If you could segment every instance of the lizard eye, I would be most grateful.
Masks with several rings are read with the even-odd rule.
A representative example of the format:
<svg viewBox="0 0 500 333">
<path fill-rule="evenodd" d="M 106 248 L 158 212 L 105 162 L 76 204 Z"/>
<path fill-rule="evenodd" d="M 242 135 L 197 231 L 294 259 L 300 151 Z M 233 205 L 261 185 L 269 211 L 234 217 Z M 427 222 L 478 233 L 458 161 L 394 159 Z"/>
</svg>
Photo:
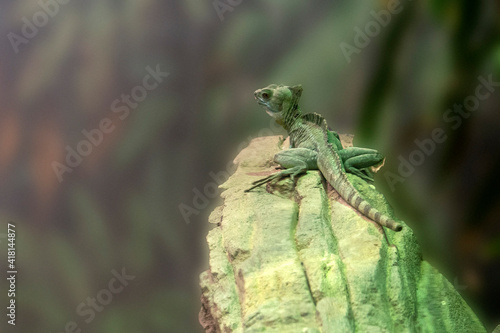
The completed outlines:
<svg viewBox="0 0 500 333">
<path fill-rule="evenodd" d="M 268 99 L 269 98 L 269 94 L 267 93 L 263 93 L 262 96 L 264 99 Z"/>
</svg>

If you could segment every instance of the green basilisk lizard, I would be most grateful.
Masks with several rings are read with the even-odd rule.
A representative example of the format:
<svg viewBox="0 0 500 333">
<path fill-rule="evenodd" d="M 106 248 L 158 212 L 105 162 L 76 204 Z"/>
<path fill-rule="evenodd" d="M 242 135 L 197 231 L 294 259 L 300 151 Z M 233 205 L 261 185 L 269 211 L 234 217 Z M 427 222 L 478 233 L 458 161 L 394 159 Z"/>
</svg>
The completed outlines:
<svg viewBox="0 0 500 333">
<path fill-rule="evenodd" d="M 272 84 L 265 88 L 256 90 L 254 94 L 258 103 L 263 106 L 268 114 L 272 117 L 287 131 L 290 138 L 290 148 L 277 153 L 274 158 L 275 162 L 281 165 L 285 169 L 267 177 L 253 182 L 253 186 L 245 191 L 245 193 L 261 185 L 271 181 L 276 181 L 289 175 L 293 182 L 295 177 L 309 170 L 319 170 L 331 186 L 339 193 L 341 197 L 358 211 L 380 225 L 396 231 L 403 230 L 401 225 L 369 204 L 349 181 L 346 172 L 352 173 L 368 181 L 372 181 L 372 175 L 366 171 L 369 167 L 381 164 L 385 158 L 375 150 L 365 148 L 351 147 L 344 149 L 337 134 L 329 130 L 326 120 L 320 115 L 315 113 L 302 114 L 297 102 L 302 94 L 302 87 L 298 85 L 293 87 Z"/>
</svg>

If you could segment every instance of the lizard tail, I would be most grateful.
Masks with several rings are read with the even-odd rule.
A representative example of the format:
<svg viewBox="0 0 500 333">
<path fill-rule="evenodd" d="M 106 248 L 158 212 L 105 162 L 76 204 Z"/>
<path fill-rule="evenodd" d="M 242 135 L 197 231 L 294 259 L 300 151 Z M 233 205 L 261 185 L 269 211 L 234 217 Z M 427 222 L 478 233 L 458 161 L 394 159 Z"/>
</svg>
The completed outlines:
<svg viewBox="0 0 500 333">
<path fill-rule="evenodd" d="M 372 206 L 365 200 L 354 189 L 348 188 L 346 196 L 342 196 L 349 204 L 357 209 L 361 213 L 366 216 L 380 225 L 388 228 L 395 231 L 402 231 L 402 226 L 398 223 L 389 217 L 387 215 L 383 214 Z"/>
<path fill-rule="evenodd" d="M 378 224 L 395 231 L 402 231 L 402 226 L 394 220 L 379 211 L 366 201 L 361 196 L 348 179 L 344 171 L 339 157 L 333 149 L 330 146 L 329 153 L 325 154 L 319 153 L 318 166 L 322 173 L 335 190 L 339 193 L 342 198 L 358 211 Z"/>
</svg>

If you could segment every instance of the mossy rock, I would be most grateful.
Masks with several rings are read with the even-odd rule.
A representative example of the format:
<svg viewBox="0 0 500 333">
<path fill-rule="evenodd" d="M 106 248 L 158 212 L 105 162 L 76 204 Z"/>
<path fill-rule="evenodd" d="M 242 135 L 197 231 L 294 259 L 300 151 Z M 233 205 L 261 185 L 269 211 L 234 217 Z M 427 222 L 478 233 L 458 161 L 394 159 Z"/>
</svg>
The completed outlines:
<svg viewBox="0 0 500 333">
<path fill-rule="evenodd" d="M 210 222 L 217 225 L 207 235 L 210 256 L 209 269 L 201 274 L 202 302 L 200 321 L 207 332 L 395 332 L 486 332 L 485 328 L 455 289 L 443 276 L 422 259 L 420 249 L 412 230 L 402 222 L 404 230 L 397 233 L 388 229 L 384 231 L 377 225 L 357 212 L 326 185 L 319 171 L 310 171 L 298 179 L 296 186 L 287 178 L 274 185 L 263 186 L 248 193 L 243 192 L 254 181 L 276 171 L 270 162 L 278 149 L 278 137 L 255 138 L 236 158 L 237 170 L 222 186 L 224 203 L 211 214 Z M 392 216 L 392 211 L 383 196 L 373 187 L 353 175 L 348 177 L 366 200 L 383 212 Z"/>
</svg>

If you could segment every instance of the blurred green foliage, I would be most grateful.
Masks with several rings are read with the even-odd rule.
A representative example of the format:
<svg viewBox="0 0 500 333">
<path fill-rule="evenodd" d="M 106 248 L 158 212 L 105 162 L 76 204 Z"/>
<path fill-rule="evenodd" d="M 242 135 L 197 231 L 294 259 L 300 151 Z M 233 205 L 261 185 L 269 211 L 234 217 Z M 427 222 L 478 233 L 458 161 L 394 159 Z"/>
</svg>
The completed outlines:
<svg viewBox="0 0 500 333">
<path fill-rule="evenodd" d="M 363 30 L 374 18 L 370 12 L 386 8 L 389 1 L 262 1 L 244 2 L 219 17 L 211 1 L 129 1 L 93 0 L 59 5 L 59 12 L 16 52 L 6 36 L 0 49 L 0 200 L 1 226 L 11 219 L 18 226 L 19 304 L 18 328 L 24 332 L 61 332 L 68 321 L 76 321 L 85 332 L 201 332 L 197 319 L 199 303 L 198 275 L 207 266 L 205 236 L 208 229 L 207 216 L 218 201 L 212 198 L 185 221 L 178 208 L 181 203 L 194 207 L 195 193 L 214 181 L 208 173 L 222 171 L 236 154 L 239 145 L 269 125 L 269 119 L 253 101 L 253 91 L 270 83 L 303 84 L 303 111 L 323 113 L 334 130 L 356 134 L 354 144 L 378 149 L 388 157 L 376 185 L 388 196 L 396 211 L 416 232 L 426 255 L 448 278 L 468 287 L 462 293 L 489 326 L 499 323 L 500 272 L 499 235 L 500 201 L 497 193 L 499 161 L 499 92 L 494 93 L 456 131 L 443 121 L 444 112 L 474 92 L 479 75 L 500 80 L 499 7 L 496 1 L 450 0 L 401 1 L 402 12 L 391 17 L 391 22 L 348 62 L 339 46 L 343 42 L 353 44 L 356 26 Z M 436 127 L 444 128 L 449 138 L 392 193 L 384 178 L 384 170 L 397 172 L 399 156 L 407 157 L 416 147 L 413 140 L 427 138 Z M 51 162 L 64 163 L 67 145 L 74 148 L 85 138 L 80 131 L 97 128 L 102 118 L 110 118 L 116 128 L 59 183 Z M 125 267 L 136 279 L 87 325 L 75 308 L 107 286 L 112 271 Z M 147 68 L 158 65 L 171 74 L 122 120 L 112 110 L 111 103 L 142 83 Z M 0 35 L 21 34 L 25 17 L 29 20 L 42 9 L 37 1 L 3 1 L 0 17 Z"/>
</svg>

